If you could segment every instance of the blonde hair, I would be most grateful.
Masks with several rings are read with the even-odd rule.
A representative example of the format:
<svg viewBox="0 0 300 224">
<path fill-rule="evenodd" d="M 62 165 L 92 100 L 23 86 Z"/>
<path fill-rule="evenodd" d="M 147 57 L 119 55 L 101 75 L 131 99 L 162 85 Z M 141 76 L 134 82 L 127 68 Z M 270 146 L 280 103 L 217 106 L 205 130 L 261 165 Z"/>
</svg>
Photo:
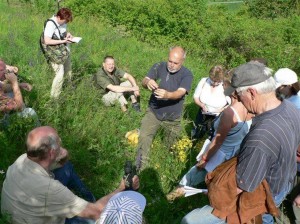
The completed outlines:
<svg viewBox="0 0 300 224">
<path fill-rule="evenodd" d="M 212 67 L 209 72 L 209 78 L 215 80 L 223 81 L 225 72 L 225 70 L 222 65 L 217 65 L 213 67 Z"/>
</svg>

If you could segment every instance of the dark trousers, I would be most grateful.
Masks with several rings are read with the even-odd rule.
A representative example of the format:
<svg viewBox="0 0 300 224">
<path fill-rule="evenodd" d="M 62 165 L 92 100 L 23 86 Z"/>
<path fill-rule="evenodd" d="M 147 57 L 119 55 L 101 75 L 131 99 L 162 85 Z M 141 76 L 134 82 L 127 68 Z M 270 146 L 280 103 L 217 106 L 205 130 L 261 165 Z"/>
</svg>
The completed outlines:
<svg viewBox="0 0 300 224">
<path fill-rule="evenodd" d="M 211 135 L 210 131 L 214 132 L 211 130 L 213 123 L 213 122 L 216 117 L 215 115 L 208 115 L 202 114 L 202 112 L 201 107 L 198 111 L 196 118 L 196 119 L 194 122 L 194 127 L 191 132 L 191 138 L 194 139 L 199 139 L 205 135 L 206 134 L 207 134 Z"/>
<path fill-rule="evenodd" d="M 68 161 L 65 165 L 60 168 L 53 170 L 54 176 L 55 174 L 55 179 L 61 182 L 64 186 L 68 187 L 68 189 L 72 190 L 75 194 L 81 197 L 90 202 L 95 202 L 96 200 L 94 196 L 89 190 L 83 183 L 80 178 L 75 171 L 73 165 Z M 94 223 L 95 221 L 75 216 L 75 217 L 68 219 L 69 218 L 66 219 L 65 224 L 83 224 Z"/>
</svg>

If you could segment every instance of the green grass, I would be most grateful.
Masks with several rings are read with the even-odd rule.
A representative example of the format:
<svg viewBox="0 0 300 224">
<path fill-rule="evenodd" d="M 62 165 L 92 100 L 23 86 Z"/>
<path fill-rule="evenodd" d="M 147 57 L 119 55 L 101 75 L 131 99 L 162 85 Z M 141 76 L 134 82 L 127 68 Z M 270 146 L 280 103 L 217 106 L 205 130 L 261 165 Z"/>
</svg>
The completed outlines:
<svg viewBox="0 0 300 224">
<path fill-rule="evenodd" d="M 52 15 L 55 11 L 39 13 L 33 8 L 10 0 L 10 6 L 3 0 L 0 4 L 0 36 L 1 40 L 0 55 L 7 63 L 18 66 L 22 76 L 31 81 L 34 87 L 33 92 L 24 94 L 26 104 L 36 110 L 41 120 L 42 125 L 50 125 L 57 129 L 62 139 L 63 146 L 69 150 L 75 168 L 86 184 L 98 198 L 114 190 L 118 185 L 123 174 L 123 165 L 126 159 L 135 160 L 136 148 L 129 146 L 124 137 L 126 132 L 135 128 L 139 128 L 143 114 L 138 114 L 130 108 L 128 114 L 123 114 L 118 106 L 107 108 L 103 106 L 96 90 L 91 87 L 91 76 L 98 69 L 102 62 L 102 58 L 107 54 L 114 55 L 119 67 L 134 75 L 139 84 L 153 63 L 167 59 L 168 49 L 155 48 L 145 43 L 140 42 L 123 31 L 122 27 L 113 28 L 108 24 L 95 18 L 85 20 L 77 17 L 68 27 L 73 35 L 84 37 L 80 43 L 72 45 L 72 62 L 76 88 L 65 87 L 58 102 L 51 101 L 49 97 L 53 74 L 46 63 L 39 49 L 38 41 L 43 27 L 43 21 Z M 151 151 L 151 159 L 150 166 L 141 175 L 141 192 L 147 197 L 147 204 L 145 215 L 148 223 L 178 223 L 187 212 L 206 203 L 208 199 L 204 196 L 198 195 L 183 199 L 171 204 L 166 201 L 165 196 L 178 182 L 183 173 L 194 163 L 194 158 L 198 149 L 189 151 L 188 158 L 192 158 L 186 163 L 182 162 L 165 147 L 159 135 Z M 12 122 L 9 130 L 0 131 L 0 149 L 1 153 L 0 170 L 6 171 L 9 165 L 23 152 L 26 133 L 32 128 L 33 123 L 16 118 Z M 207 74 L 208 68 L 202 64 L 200 59 L 188 56 L 185 64 L 194 74 L 193 89 L 201 77 Z M 182 135 L 189 135 L 191 124 L 197 109 L 192 100 L 192 93 L 186 98 L 186 111 L 183 123 L 185 131 Z M 141 90 L 141 103 L 143 112 L 146 110 L 149 96 L 148 90 Z M 0 174 L 0 183 L 1 185 L 5 175 Z"/>
</svg>

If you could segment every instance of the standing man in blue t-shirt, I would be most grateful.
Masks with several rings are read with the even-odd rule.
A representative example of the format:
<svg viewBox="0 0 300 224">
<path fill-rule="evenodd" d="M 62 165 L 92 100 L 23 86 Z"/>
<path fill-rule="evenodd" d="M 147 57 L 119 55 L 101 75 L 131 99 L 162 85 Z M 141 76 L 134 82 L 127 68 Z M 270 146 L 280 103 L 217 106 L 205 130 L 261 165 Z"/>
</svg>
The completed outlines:
<svg viewBox="0 0 300 224">
<path fill-rule="evenodd" d="M 183 103 L 186 95 L 190 90 L 193 78 L 191 71 L 184 67 L 183 63 L 187 54 L 182 47 L 178 46 L 170 49 L 168 60 L 167 62 L 162 62 L 154 64 L 142 82 L 143 87 L 149 89 L 152 93 L 149 102 L 149 107 L 141 123 L 136 165 L 139 170 L 148 161 L 148 154 L 154 137 L 160 127 L 164 128 L 166 141 L 169 144 L 175 140 L 179 135 L 181 130 L 180 121 L 183 109 Z"/>
</svg>

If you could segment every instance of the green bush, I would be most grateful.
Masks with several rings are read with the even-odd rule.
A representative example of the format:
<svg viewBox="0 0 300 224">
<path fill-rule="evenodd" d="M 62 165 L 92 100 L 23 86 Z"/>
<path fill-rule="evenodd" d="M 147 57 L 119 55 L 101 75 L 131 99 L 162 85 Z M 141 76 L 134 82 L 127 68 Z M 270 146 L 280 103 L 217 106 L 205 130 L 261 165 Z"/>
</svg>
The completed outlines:
<svg viewBox="0 0 300 224">
<path fill-rule="evenodd" d="M 72 0 L 68 0 L 65 4 L 69 7 L 78 15 L 103 17 L 109 20 L 114 26 L 119 25 L 125 25 L 127 29 L 138 37 L 143 40 L 151 40 L 157 44 L 166 44 L 186 38 L 186 35 L 190 33 L 191 27 L 205 16 L 206 8 L 206 0 L 153 0 L 151 1 L 129 0 L 124 1 L 122 0 L 90 1 Z"/>
<path fill-rule="evenodd" d="M 249 12 L 251 16 L 258 18 L 262 18 L 273 19 L 281 17 L 288 17 L 292 14 L 296 13 L 300 13 L 299 12 L 300 3 L 296 0 L 266 0 L 262 1 L 258 0 L 247 0 L 246 3 L 249 7 Z"/>
<path fill-rule="evenodd" d="M 298 1 L 267 1 L 267 3 L 259 1 L 250 1 L 243 5 L 238 10 L 229 10 L 224 6 L 219 6 L 215 3 L 208 6 L 206 1 L 195 0 L 191 1 L 187 0 L 182 1 L 160 0 L 149 1 L 129 0 L 120 0 L 96 1 L 66 0 L 65 4 L 78 14 L 86 17 L 91 15 L 104 18 L 114 26 L 123 26 L 128 33 L 136 37 L 140 40 L 148 42 L 152 45 L 167 47 L 174 45 L 181 45 L 187 49 L 189 53 L 209 67 L 220 63 L 229 68 L 234 67 L 249 60 L 254 57 L 263 57 L 267 59 L 272 68 L 277 69 L 283 66 L 289 67 L 299 72 L 299 49 L 298 51 L 299 33 L 297 26 L 299 23 L 299 17 L 294 13 L 298 8 Z M 275 20 L 261 20 L 256 17 L 251 17 L 255 11 L 259 15 L 263 15 L 262 12 L 269 13 L 274 13 L 279 16 L 285 15 L 286 18 L 282 18 Z M 273 6 L 277 11 L 271 10 Z M 261 16 L 264 18 L 269 16 Z"/>
</svg>

